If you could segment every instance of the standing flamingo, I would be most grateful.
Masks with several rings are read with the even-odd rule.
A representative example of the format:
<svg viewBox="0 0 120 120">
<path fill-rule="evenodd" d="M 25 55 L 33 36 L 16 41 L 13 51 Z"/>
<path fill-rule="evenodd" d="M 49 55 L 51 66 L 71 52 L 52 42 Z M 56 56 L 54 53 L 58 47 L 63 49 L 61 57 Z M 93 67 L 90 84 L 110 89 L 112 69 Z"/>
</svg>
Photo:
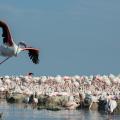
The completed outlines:
<svg viewBox="0 0 120 120">
<path fill-rule="evenodd" d="M 7 60 L 8 59 L 12 57 L 12 56 L 16 56 L 15 57 L 22 51 L 28 51 L 28 54 L 30 58 L 34 64 L 38 64 L 39 62 L 39 57 L 38 59 L 39 55 L 39 50 L 31 47 L 27 47 L 27 45 L 23 42 L 19 42 L 18 45 L 14 42 L 9 30 L 9 29 L 6 23 L 2 21 L 0 21 L 0 26 L 2 29 L 3 45 L 0 46 L 0 55 L 6 57 L 6 59 L 1 62 L 0 63 L 1 64 Z"/>
</svg>

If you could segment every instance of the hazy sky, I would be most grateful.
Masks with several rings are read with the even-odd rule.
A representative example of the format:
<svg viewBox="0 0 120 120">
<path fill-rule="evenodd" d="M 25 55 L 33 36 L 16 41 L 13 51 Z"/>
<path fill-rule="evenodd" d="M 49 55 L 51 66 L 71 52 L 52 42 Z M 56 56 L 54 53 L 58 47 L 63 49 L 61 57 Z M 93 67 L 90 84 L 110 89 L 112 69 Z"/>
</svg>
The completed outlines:
<svg viewBox="0 0 120 120">
<path fill-rule="evenodd" d="M 111 73 L 116 74 L 120 74 L 120 0 L 0 0 L 0 19 L 6 21 L 10 27 L 13 37 L 16 43 L 20 41 L 25 41 L 29 45 L 40 49 L 40 61 L 39 65 L 36 65 L 31 62 L 26 52 L 21 53 L 17 58 L 14 57 L 4 63 L 5 64 L 0 65 L 0 75 L 18 75 L 22 74 L 24 75 L 28 72 L 32 72 L 36 75 L 72 75 L 78 75 L 105 74 L 109 74 Z M 5 58 L 0 57 L 0 62 Z M 0 42 L 2 39 L 0 36 Z M 0 29 L 0 34 L 2 34 L 1 31 Z"/>
</svg>

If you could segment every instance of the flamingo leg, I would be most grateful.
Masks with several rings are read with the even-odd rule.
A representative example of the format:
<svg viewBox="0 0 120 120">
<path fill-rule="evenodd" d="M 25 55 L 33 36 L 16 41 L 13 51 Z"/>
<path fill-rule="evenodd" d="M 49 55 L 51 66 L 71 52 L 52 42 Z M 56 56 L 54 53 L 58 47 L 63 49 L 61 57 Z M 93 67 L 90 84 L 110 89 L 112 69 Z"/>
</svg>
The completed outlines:
<svg viewBox="0 0 120 120">
<path fill-rule="evenodd" d="M 0 62 L 0 65 L 9 59 L 11 57 L 7 57 L 6 59 Z"/>
</svg>

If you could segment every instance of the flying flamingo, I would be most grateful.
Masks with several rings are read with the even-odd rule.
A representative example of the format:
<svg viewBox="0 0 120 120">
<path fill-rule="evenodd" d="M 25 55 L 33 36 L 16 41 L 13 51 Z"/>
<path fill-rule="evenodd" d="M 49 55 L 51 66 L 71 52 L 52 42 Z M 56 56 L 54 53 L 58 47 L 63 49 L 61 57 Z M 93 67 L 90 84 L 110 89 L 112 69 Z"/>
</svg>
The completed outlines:
<svg viewBox="0 0 120 120">
<path fill-rule="evenodd" d="M 23 51 L 28 51 L 28 54 L 30 58 L 34 64 L 38 64 L 39 62 L 39 50 L 31 47 L 27 47 L 27 45 L 23 42 L 19 42 L 18 45 L 14 42 L 8 27 L 6 23 L 2 21 L 0 21 L 0 26 L 2 29 L 3 45 L 0 46 L 0 55 L 6 57 L 6 59 L 1 62 L 0 63 L 1 64 L 13 56 L 17 57 L 20 52 Z"/>
</svg>

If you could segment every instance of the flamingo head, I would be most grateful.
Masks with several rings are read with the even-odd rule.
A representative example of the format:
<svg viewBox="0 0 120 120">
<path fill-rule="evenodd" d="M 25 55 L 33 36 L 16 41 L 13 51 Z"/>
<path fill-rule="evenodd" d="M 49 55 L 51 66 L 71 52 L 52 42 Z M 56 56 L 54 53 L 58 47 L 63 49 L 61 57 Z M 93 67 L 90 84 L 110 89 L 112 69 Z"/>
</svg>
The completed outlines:
<svg viewBox="0 0 120 120">
<path fill-rule="evenodd" d="M 25 48 L 27 47 L 26 43 L 23 41 L 22 41 L 18 43 L 18 47 Z"/>
</svg>

